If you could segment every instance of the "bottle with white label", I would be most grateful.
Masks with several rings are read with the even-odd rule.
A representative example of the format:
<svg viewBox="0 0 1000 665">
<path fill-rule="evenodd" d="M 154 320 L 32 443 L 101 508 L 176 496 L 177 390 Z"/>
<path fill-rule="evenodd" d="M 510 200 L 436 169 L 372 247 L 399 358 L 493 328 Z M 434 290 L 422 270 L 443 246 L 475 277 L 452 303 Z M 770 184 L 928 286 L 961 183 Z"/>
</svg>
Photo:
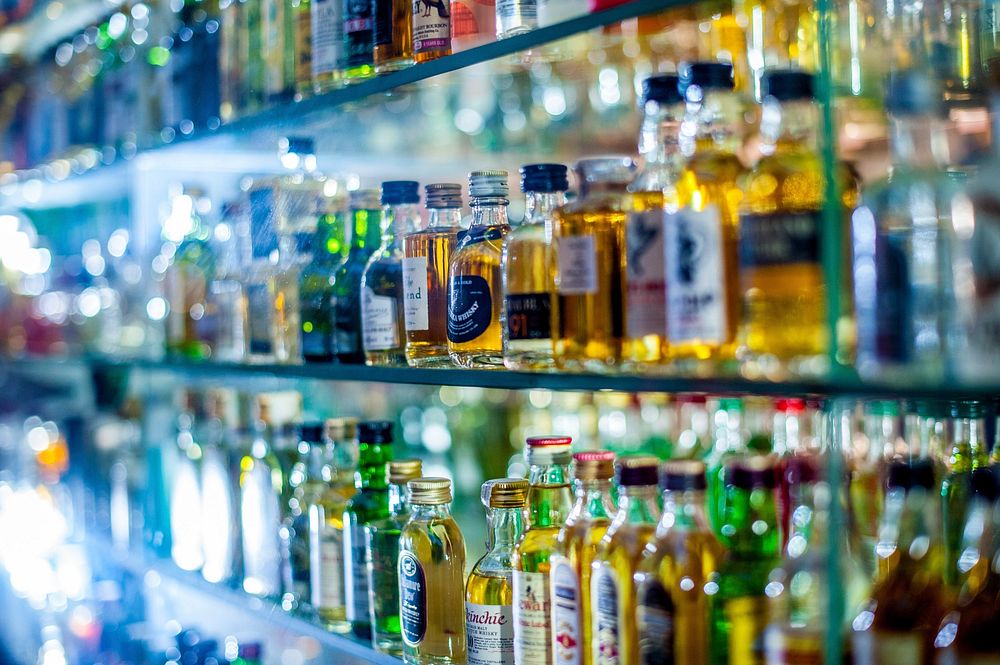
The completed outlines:
<svg viewBox="0 0 1000 665">
<path fill-rule="evenodd" d="M 606 371 L 620 364 L 624 331 L 624 305 L 625 225 L 629 210 L 628 185 L 632 182 L 635 168 L 631 159 L 625 155 L 581 160 L 574 166 L 581 197 L 557 210 L 553 231 L 557 297 L 554 304 L 553 327 L 555 362 L 561 370 Z"/>
<path fill-rule="evenodd" d="M 527 480 L 512 478 L 486 481 L 482 489 L 482 501 L 487 510 L 489 532 L 486 553 L 474 566 L 466 584 L 466 626 L 468 665 L 514 665 L 514 638 L 512 572 L 514 549 L 524 530 L 524 511 L 529 485 Z"/>
<path fill-rule="evenodd" d="M 383 204 L 381 245 L 370 258 L 361 279 L 362 338 L 367 366 L 406 366 L 405 347 L 403 256 L 403 239 L 405 235 L 419 230 L 422 223 L 417 205 L 419 201 L 419 184 L 413 181 L 389 181 L 382 184 L 381 200 Z"/>
</svg>

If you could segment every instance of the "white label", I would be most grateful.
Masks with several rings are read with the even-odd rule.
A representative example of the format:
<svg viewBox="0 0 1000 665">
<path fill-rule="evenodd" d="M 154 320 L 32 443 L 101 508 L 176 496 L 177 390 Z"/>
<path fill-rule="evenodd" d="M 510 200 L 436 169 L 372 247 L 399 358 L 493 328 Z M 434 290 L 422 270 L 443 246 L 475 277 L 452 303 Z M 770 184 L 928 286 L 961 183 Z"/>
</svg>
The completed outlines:
<svg viewBox="0 0 1000 665">
<path fill-rule="evenodd" d="M 514 571 L 513 576 L 515 659 L 518 664 L 547 665 L 552 664 L 552 654 L 549 641 L 551 637 L 551 616 L 549 600 L 549 579 L 548 574 Z"/>
<path fill-rule="evenodd" d="M 854 659 L 857 665 L 910 665 L 923 662 L 923 635 L 919 633 L 906 633 L 876 632 L 869 630 L 854 633 L 853 642 Z"/>
<path fill-rule="evenodd" d="M 613 572 L 605 566 L 601 566 L 591 579 L 592 621 L 594 640 L 593 662 L 597 665 L 618 665 L 620 658 L 619 636 L 620 630 L 618 608 L 618 586 Z"/>
<path fill-rule="evenodd" d="M 371 351 L 393 349 L 401 346 L 396 314 L 396 302 L 393 297 L 377 296 L 372 289 L 366 287 L 362 295 L 362 325 L 364 350 Z"/>
<path fill-rule="evenodd" d="M 710 206 L 701 212 L 686 208 L 667 216 L 665 224 L 665 262 L 670 285 L 667 310 L 668 332 L 671 343 L 697 340 L 702 342 L 721 343 L 726 340 L 727 319 L 722 244 L 722 230 L 720 214 L 716 206 Z"/>
<path fill-rule="evenodd" d="M 551 601 L 552 615 L 552 640 L 555 665 L 579 665 L 581 659 L 582 637 L 580 626 L 580 588 L 577 572 L 565 556 L 557 555 L 550 558 Z"/>
<path fill-rule="evenodd" d="M 408 332 L 425 331 L 429 329 L 428 304 L 428 266 L 427 257 L 421 256 L 419 257 L 406 257 L 402 259 L 402 275 L 404 287 L 404 311 L 405 327 Z"/>
<path fill-rule="evenodd" d="M 336 529 L 324 526 L 319 541 L 319 555 L 318 588 L 317 599 L 319 608 L 339 608 L 344 606 L 342 577 L 343 573 L 342 549 L 343 545 L 341 532 Z"/>
<path fill-rule="evenodd" d="M 664 243 L 664 211 L 659 208 L 631 214 L 626 227 L 627 269 L 626 282 L 627 286 L 626 331 L 628 337 L 633 339 L 649 335 L 664 335 L 667 327 L 666 312 L 666 281 Z"/>
<path fill-rule="evenodd" d="M 512 606 L 500 605 L 483 605 L 466 602 L 466 613 L 467 657 L 468 665 L 514 665 L 514 627 Z"/>
<path fill-rule="evenodd" d="M 310 7 L 312 16 L 312 74 L 314 78 L 319 76 L 337 71 L 342 67 L 343 55 L 344 28 L 343 13 L 343 2 L 336 0 L 312 0 Z"/>
<path fill-rule="evenodd" d="M 451 28 L 450 15 L 447 5 L 443 2 L 434 3 L 423 2 L 416 0 L 414 4 L 412 25 L 413 47 L 414 55 L 431 51 L 449 50 L 451 42 Z"/>
<path fill-rule="evenodd" d="M 566 295 L 580 295 L 596 293 L 598 289 L 596 265 L 596 248 L 594 236 L 582 235 L 583 236 L 560 237 L 557 241 L 557 283 L 559 293 Z"/>
</svg>

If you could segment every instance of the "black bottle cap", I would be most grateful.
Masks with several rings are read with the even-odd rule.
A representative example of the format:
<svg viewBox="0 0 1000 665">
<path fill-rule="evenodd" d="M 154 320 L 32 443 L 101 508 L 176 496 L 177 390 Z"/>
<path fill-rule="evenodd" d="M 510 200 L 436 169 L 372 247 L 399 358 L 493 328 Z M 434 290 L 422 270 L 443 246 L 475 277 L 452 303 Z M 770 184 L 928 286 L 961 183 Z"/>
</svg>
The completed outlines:
<svg viewBox="0 0 1000 665">
<path fill-rule="evenodd" d="M 238 652 L 240 658 L 246 660 L 258 660 L 261 658 L 262 648 L 260 643 L 252 642 L 239 645 Z"/>
<path fill-rule="evenodd" d="M 692 460 L 677 460 L 667 462 L 662 466 L 661 483 L 661 488 L 670 491 L 704 491 L 707 485 L 706 478 L 706 469 L 703 462 Z"/>
<path fill-rule="evenodd" d="M 652 101 L 662 104 L 672 104 L 684 101 L 680 89 L 680 77 L 676 74 L 658 74 L 646 78 L 643 82 L 642 87 L 642 94 L 643 102 Z"/>
<path fill-rule="evenodd" d="M 971 488 L 973 495 L 987 501 L 991 502 L 996 501 L 1000 494 L 1000 479 L 997 474 L 1000 469 L 995 466 L 987 468 L 979 468 L 972 471 L 970 482 Z"/>
<path fill-rule="evenodd" d="M 770 456 L 762 455 L 752 455 L 752 456 L 734 459 L 727 464 L 726 475 L 726 483 L 735 487 L 746 490 L 761 488 L 774 489 L 777 485 L 777 475 L 774 460 Z"/>
<path fill-rule="evenodd" d="M 927 74 L 913 70 L 904 70 L 888 74 L 886 83 L 885 107 L 890 114 L 898 116 L 909 116 L 939 113 L 942 107 L 941 96 L 937 85 Z"/>
<path fill-rule="evenodd" d="M 541 164 L 530 164 L 522 166 L 520 170 L 521 178 L 521 188 L 523 192 L 543 192 L 547 193 L 558 192 L 564 192 L 569 189 L 568 178 L 568 170 L 565 165 L 552 163 L 545 163 Z"/>
<path fill-rule="evenodd" d="M 415 181 L 387 181 L 382 183 L 381 190 L 381 203 L 384 205 L 395 205 L 413 203 L 419 203 L 419 183 Z"/>
<path fill-rule="evenodd" d="M 616 462 L 616 473 L 618 484 L 622 486 L 658 486 L 659 475 L 658 471 L 659 461 L 656 457 L 644 455 L 633 455 L 619 458 Z"/>
<path fill-rule="evenodd" d="M 915 488 L 921 488 L 925 490 L 931 490 L 935 487 L 934 469 L 931 460 L 921 459 L 910 461 L 894 461 L 890 463 L 887 479 L 887 487 L 892 488 L 899 488 L 908 491 Z"/>
<path fill-rule="evenodd" d="M 393 423 L 390 421 L 363 421 L 358 424 L 358 439 L 360 443 L 392 444 L 393 440 Z"/>
<path fill-rule="evenodd" d="M 315 154 L 315 146 L 314 141 L 311 137 L 294 136 L 290 136 L 281 139 L 279 142 L 279 150 L 284 154 L 292 153 L 299 154 Z"/>
<path fill-rule="evenodd" d="M 297 434 L 300 441 L 311 443 L 319 443 L 323 441 L 324 427 L 324 423 L 320 422 L 309 421 L 297 425 Z"/>
<path fill-rule="evenodd" d="M 683 65 L 680 71 L 679 84 L 680 91 L 686 96 L 690 87 L 696 86 L 703 90 L 709 89 L 724 90 L 734 90 L 734 70 L 732 64 L 715 62 L 694 62 Z"/>
<path fill-rule="evenodd" d="M 766 71 L 762 76 L 762 93 L 764 97 L 772 97 L 781 102 L 804 100 L 814 100 L 814 77 L 811 73 L 795 69 L 777 69 Z"/>
</svg>

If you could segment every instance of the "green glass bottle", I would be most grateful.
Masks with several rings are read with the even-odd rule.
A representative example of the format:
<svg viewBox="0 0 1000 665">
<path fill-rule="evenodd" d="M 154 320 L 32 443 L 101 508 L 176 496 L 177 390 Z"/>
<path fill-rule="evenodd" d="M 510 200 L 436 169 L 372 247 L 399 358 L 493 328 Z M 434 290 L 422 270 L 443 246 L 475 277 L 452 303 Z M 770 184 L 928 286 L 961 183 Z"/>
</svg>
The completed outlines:
<svg viewBox="0 0 1000 665">
<path fill-rule="evenodd" d="M 743 408 L 740 398 L 724 398 L 719 401 L 714 417 L 713 448 L 705 460 L 707 480 L 706 498 L 708 517 L 713 528 L 718 535 L 722 526 L 722 511 L 724 507 L 726 482 L 725 477 L 727 461 L 744 454 L 746 450 L 742 424 Z"/>
<path fill-rule="evenodd" d="M 324 195 L 315 197 L 315 212 L 317 224 L 312 241 L 312 261 L 301 270 L 299 291 L 301 328 L 301 347 L 305 362 L 332 362 L 334 358 L 333 335 L 332 298 L 334 294 L 334 275 L 346 256 L 346 238 L 344 197 L 336 195 L 329 197 Z"/>
<path fill-rule="evenodd" d="M 958 591 L 961 581 L 958 564 L 963 548 L 963 531 L 971 495 L 971 478 L 974 470 L 988 466 L 988 457 L 984 441 L 984 427 L 979 404 L 974 402 L 960 402 L 952 405 L 951 440 L 950 452 L 945 462 L 946 470 L 941 482 L 942 537 L 945 559 L 943 579 L 953 591 Z"/>
<path fill-rule="evenodd" d="M 358 190 L 350 193 L 349 211 L 351 226 L 351 245 L 347 258 L 337 270 L 334 276 L 332 306 L 333 324 L 333 348 L 336 359 L 341 363 L 364 364 L 365 356 L 362 342 L 361 281 L 370 256 L 381 243 L 381 210 L 379 192 L 375 190 Z"/>
</svg>

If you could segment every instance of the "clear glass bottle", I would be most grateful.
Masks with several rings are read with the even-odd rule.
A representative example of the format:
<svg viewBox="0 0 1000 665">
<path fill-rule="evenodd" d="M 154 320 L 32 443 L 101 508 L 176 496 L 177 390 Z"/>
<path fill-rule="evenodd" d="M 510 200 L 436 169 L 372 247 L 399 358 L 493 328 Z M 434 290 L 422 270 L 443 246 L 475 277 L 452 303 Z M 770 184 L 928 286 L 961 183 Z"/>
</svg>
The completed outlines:
<svg viewBox="0 0 1000 665">
<path fill-rule="evenodd" d="M 327 191 L 315 198 L 314 216 L 318 219 L 312 241 L 312 261 L 301 269 L 299 289 L 301 328 L 300 344 L 304 362 L 328 363 L 334 360 L 333 346 L 332 313 L 333 281 L 335 273 L 346 257 L 346 198 L 338 182 L 329 180 Z"/>
<path fill-rule="evenodd" d="M 190 571 L 199 570 L 204 562 L 201 523 L 201 485 L 199 481 L 202 450 L 200 442 L 196 440 L 196 418 L 200 417 L 201 407 L 199 395 L 193 391 L 185 390 L 180 393 L 180 410 L 177 420 L 177 428 L 170 479 L 169 499 L 170 503 L 171 558 L 178 568 Z"/>
<path fill-rule="evenodd" d="M 510 230 L 507 218 L 508 188 L 506 171 L 473 171 L 469 177 L 470 185 L 469 189 L 473 214 L 471 227 L 459 234 L 457 246 L 451 258 L 448 293 L 448 330 L 449 352 L 453 363 L 461 367 L 491 369 L 502 367 L 502 280 L 501 257 L 503 240 Z"/>
<path fill-rule="evenodd" d="M 463 536 L 450 511 L 452 498 L 451 481 L 444 478 L 420 478 L 407 483 L 412 513 L 401 534 L 398 568 L 401 629 L 404 644 L 403 661 L 409 665 L 459 665 L 466 662 L 465 616 L 463 602 L 466 549 Z"/>
<path fill-rule="evenodd" d="M 451 257 L 456 245 L 462 217 L 462 201 L 461 184 L 428 184 L 425 188 L 425 201 L 428 212 L 427 227 L 405 236 L 404 241 L 403 276 L 405 296 L 406 355 L 408 364 L 413 367 L 452 367 L 448 346 L 448 288 Z"/>
<path fill-rule="evenodd" d="M 344 36 L 344 62 L 343 79 L 347 84 L 355 83 L 370 78 L 375 74 L 374 61 L 374 3 L 369 0 L 343 0 Z"/>
<path fill-rule="evenodd" d="M 625 229 L 626 270 L 624 363 L 637 367 L 656 366 L 669 361 L 666 309 L 667 302 L 664 245 L 664 218 L 667 208 L 676 206 L 676 187 L 683 164 L 679 148 L 679 132 L 684 108 L 677 74 L 651 76 L 643 81 L 643 102 L 644 116 L 638 144 L 643 166 L 630 187 L 631 207 Z"/>
<path fill-rule="evenodd" d="M 609 451 L 576 452 L 573 456 L 573 471 L 576 498 L 564 524 L 558 533 L 556 547 L 550 558 L 550 575 L 552 619 L 552 646 L 555 662 L 564 665 L 588 665 L 592 664 L 591 641 L 591 565 L 596 556 L 599 544 L 606 533 L 617 508 L 612 493 L 615 454 Z"/>
<path fill-rule="evenodd" d="M 852 546 L 869 576 L 875 577 L 877 568 L 876 547 L 879 537 L 879 522 L 883 513 L 885 464 L 895 456 L 895 447 L 900 435 L 899 426 L 899 406 L 897 402 L 876 400 L 866 403 L 864 407 L 863 426 L 863 441 L 868 445 L 856 451 L 856 456 L 849 463 L 849 502 L 851 517 L 851 532 Z"/>
<path fill-rule="evenodd" d="M 243 281 L 240 273 L 243 254 L 240 244 L 247 239 L 240 233 L 245 227 L 244 218 L 248 212 L 243 201 L 223 205 L 221 218 L 213 230 L 212 237 L 216 262 L 214 274 L 208 286 L 206 311 L 203 317 L 210 320 L 208 327 L 212 332 L 212 359 L 217 362 L 243 362 L 247 352 L 247 315 Z"/>
<path fill-rule="evenodd" d="M 419 202 L 419 183 L 412 181 L 390 181 L 382 183 L 382 234 L 381 245 L 371 256 L 361 279 L 361 293 L 362 337 L 367 365 L 406 365 L 404 312 L 405 305 L 402 262 L 404 237 L 420 229 L 422 222 L 417 206 Z"/>
<path fill-rule="evenodd" d="M 452 51 L 451 42 L 452 30 L 449 0 L 433 0 L 416 4 L 416 10 L 412 14 L 412 38 L 414 62 L 421 63 L 449 55 Z"/>
<path fill-rule="evenodd" d="M 268 363 L 274 361 L 272 333 L 272 304 L 270 296 L 269 285 L 277 261 L 278 238 L 274 222 L 275 193 L 272 179 L 254 179 L 247 191 L 249 210 L 245 235 L 247 240 L 244 244 L 244 288 L 247 323 L 247 360 L 252 363 Z"/>
<path fill-rule="evenodd" d="M 409 518 L 410 510 L 406 486 L 407 482 L 422 476 L 422 462 L 418 458 L 389 461 L 387 468 L 389 487 L 389 517 L 371 523 L 366 531 L 367 535 L 368 580 L 370 619 L 373 630 L 373 646 L 377 651 L 401 657 L 403 650 L 399 609 L 399 583 L 397 569 L 399 554 L 399 542 L 403 528 Z"/>
<path fill-rule="evenodd" d="M 312 34 L 312 21 L 311 0 L 292 0 L 291 5 L 294 17 L 295 96 L 299 99 L 312 93 Z"/>
<path fill-rule="evenodd" d="M 487 481 L 482 487 L 482 501 L 487 510 L 488 534 L 487 551 L 473 567 L 466 585 L 466 628 L 468 659 L 469 665 L 514 665 L 513 600 L 512 576 L 514 549 L 525 528 L 525 508 L 529 483 L 524 479 L 507 478 Z"/>
<path fill-rule="evenodd" d="M 591 642 L 592 662 L 598 665 L 637 665 L 639 660 L 635 588 L 633 579 L 644 550 L 654 534 L 660 515 L 658 483 L 658 459 L 650 456 L 627 456 L 616 461 L 616 478 L 618 486 L 618 509 L 607 531 L 601 541 L 591 567 Z"/>
<path fill-rule="evenodd" d="M 277 599 L 281 592 L 282 551 L 279 532 L 281 527 L 281 494 L 285 482 L 280 464 L 271 447 L 273 433 L 268 405 L 263 396 L 258 396 L 255 404 L 256 412 L 252 425 L 251 441 L 240 465 L 242 470 L 240 484 L 240 512 L 243 560 L 243 590 L 250 594 Z"/>
<path fill-rule="evenodd" d="M 294 488 L 288 502 L 284 523 L 289 543 L 288 552 L 289 579 L 290 585 L 285 589 L 284 600 L 290 606 L 295 608 L 308 607 L 311 601 L 311 544 L 309 507 L 319 499 L 331 475 L 324 436 L 325 426 L 323 422 L 305 422 L 296 425 L 298 454 L 299 458 L 289 474 L 289 486 Z"/>
<path fill-rule="evenodd" d="M 164 276 L 164 291 L 168 306 L 166 325 L 166 348 L 168 356 L 197 360 L 208 359 L 212 353 L 210 343 L 200 322 L 208 307 L 208 289 L 214 275 L 216 259 L 210 242 L 210 226 L 201 218 L 211 206 L 203 191 L 186 185 L 181 193 L 173 198 L 169 217 L 163 223 L 163 238 L 175 247 L 172 258 Z"/>
<path fill-rule="evenodd" d="M 373 58 L 376 74 L 403 69 L 413 64 L 413 35 L 412 28 L 414 3 L 406 0 L 374 0 L 374 30 L 373 37 L 374 47 Z"/>
<path fill-rule="evenodd" d="M 556 296 L 553 319 L 555 365 L 562 370 L 606 371 L 620 364 L 624 329 L 624 298 L 625 226 L 628 210 L 627 188 L 634 175 L 634 165 L 630 157 L 616 156 L 581 160 L 574 166 L 581 197 L 556 211 L 554 229 L 554 257 L 556 268 Z"/>
<path fill-rule="evenodd" d="M 513 579 L 514 607 L 513 613 L 515 661 L 517 665 L 535 664 L 552 665 L 552 617 L 550 583 L 551 556 L 557 551 L 559 533 L 568 516 L 572 503 L 569 469 L 571 438 L 562 436 L 539 436 L 526 439 L 525 459 L 529 466 L 528 525 L 515 550 Z"/>
<path fill-rule="evenodd" d="M 379 245 L 381 213 L 378 190 L 358 190 L 350 193 L 351 244 L 347 258 L 334 274 L 333 295 L 333 323 L 334 355 L 339 363 L 360 364 L 365 363 L 361 324 L 361 280 L 370 256 Z"/>
<path fill-rule="evenodd" d="M 496 0 L 496 35 L 498 39 L 502 39 L 531 31 L 537 27 L 537 0 Z"/>
<path fill-rule="evenodd" d="M 944 551 L 943 582 L 954 592 L 959 592 L 964 581 L 960 573 L 959 564 L 963 551 L 963 533 L 972 493 L 972 475 L 977 469 L 988 468 L 988 459 L 984 438 L 984 423 L 981 412 L 981 405 L 976 402 L 959 402 L 951 405 L 951 447 L 940 486 L 942 516 L 941 523 L 941 534 Z"/>
<path fill-rule="evenodd" d="M 312 21 L 311 32 L 311 62 L 313 91 L 318 95 L 343 85 L 344 55 L 344 0 L 309 0 Z"/>
<path fill-rule="evenodd" d="M 551 327 L 555 272 L 552 251 L 553 219 L 554 211 L 565 203 L 565 193 L 568 189 L 567 168 L 559 164 L 529 164 L 521 168 L 521 187 L 526 197 L 525 218 L 504 240 L 501 262 L 503 269 L 503 330 L 504 364 L 508 369 L 519 370 L 550 369 L 554 367 Z"/>
<path fill-rule="evenodd" d="M 206 415 L 204 424 L 201 429 L 202 453 L 200 473 L 202 544 L 204 555 L 202 575 L 205 580 L 214 583 L 231 582 L 236 574 L 238 530 L 236 489 L 231 482 L 230 472 L 234 445 L 231 435 L 236 425 L 236 399 L 233 391 L 215 388 L 206 395 Z"/>
</svg>

